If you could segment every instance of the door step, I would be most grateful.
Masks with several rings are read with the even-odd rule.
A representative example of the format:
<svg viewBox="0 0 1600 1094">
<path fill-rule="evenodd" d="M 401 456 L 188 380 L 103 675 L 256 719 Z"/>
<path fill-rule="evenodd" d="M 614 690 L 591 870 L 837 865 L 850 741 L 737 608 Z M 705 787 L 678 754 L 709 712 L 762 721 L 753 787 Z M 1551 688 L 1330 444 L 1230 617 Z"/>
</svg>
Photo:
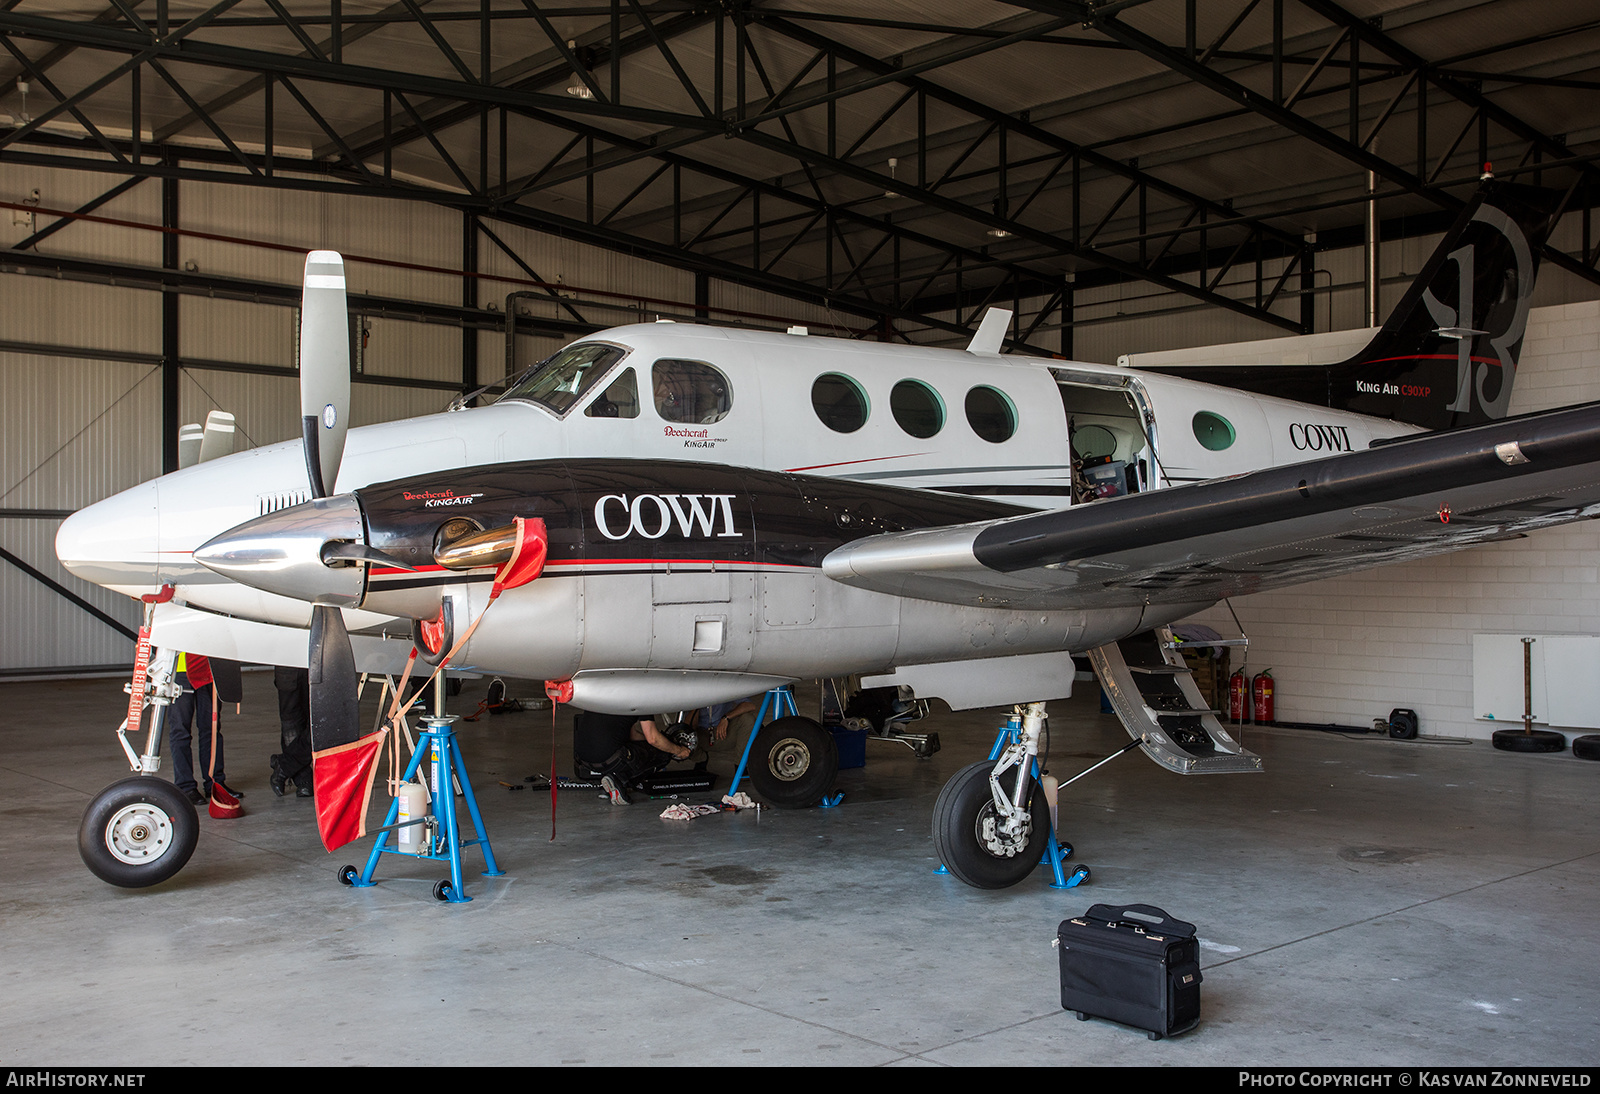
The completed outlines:
<svg viewBox="0 0 1600 1094">
<path fill-rule="evenodd" d="M 1262 759 L 1242 747 L 1228 734 L 1215 711 L 1206 705 L 1167 627 L 1141 633 L 1090 651 L 1088 656 L 1113 707 L 1131 738 L 1142 739 L 1142 750 L 1159 765 L 1184 775 L 1261 772 Z"/>
</svg>

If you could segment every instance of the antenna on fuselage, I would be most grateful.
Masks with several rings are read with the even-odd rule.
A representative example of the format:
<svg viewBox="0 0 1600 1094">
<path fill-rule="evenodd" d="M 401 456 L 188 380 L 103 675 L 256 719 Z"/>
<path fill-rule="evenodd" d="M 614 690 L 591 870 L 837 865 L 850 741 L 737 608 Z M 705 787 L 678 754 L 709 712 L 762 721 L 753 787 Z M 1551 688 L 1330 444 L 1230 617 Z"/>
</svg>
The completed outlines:
<svg viewBox="0 0 1600 1094">
<path fill-rule="evenodd" d="M 990 306 L 986 312 L 977 331 L 966 348 L 969 353 L 984 355 L 1000 355 L 1006 333 L 1013 317 L 1013 311 Z"/>
</svg>

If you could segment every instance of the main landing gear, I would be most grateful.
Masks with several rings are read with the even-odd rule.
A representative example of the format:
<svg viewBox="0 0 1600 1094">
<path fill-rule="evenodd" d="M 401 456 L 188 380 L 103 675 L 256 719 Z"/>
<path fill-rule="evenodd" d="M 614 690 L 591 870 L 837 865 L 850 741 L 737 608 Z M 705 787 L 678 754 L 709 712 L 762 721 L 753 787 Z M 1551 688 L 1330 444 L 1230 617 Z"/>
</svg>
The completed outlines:
<svg viewBox="0 0 1600 1094">
<path fill-rule="evenodd" d="M 741 779 L 748 776 L 762 799 L 775 807 L 796 809 L 837 804 L 838 796 L 829 797 L 840 763 L 832 733 L 811 719 L 798 715 L 792 693 L 783 687 L 767 692 L 757 712 L 754 726 L 727 794 L 736 794 Z M 775 719 L 766 724 L 769 714 Z"/>
<path fill-rule="evenodd" d="M 979 889 L 1002 889 L 1018 884 L 1041 865 L 1050 864 L 1054 875 L 1053 888 L 1073 888 L 1089 878 L 1089 867 L 1081 865 L 1066 870 L 1062 861 L 1072 853 L 1071 845 L 1057 842 L 1037 762 L 1039 743 L 1045 722 L 1043 702 L 1017 708 L 1000 731 L 989 759 L 965 766 L 945 784 L 935 804 L 932 827 L 934 843 L 944 871 Z"/>
</svg>

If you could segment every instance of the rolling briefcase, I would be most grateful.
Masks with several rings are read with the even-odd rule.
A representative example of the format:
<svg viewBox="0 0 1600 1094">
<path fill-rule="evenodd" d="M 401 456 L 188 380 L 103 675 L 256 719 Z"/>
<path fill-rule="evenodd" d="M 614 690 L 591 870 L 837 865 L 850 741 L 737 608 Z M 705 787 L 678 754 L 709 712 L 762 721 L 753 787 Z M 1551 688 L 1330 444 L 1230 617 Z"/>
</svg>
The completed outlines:
<svg viewBox="0 0 1600 1094">
<path fill-rule="evenodd" d="M 1191 1029 L 1200 1021 L 1200 975 L 1195 925 L 1174 919 L 1157 907 L 1139 904 L 1116 906 L 1095 904 L 1082 916 L 1063 921 L 1058 928 L 1062 1005 L 1080 1020 L 1098 1017 L 1145 1030 L 1152 1041 Z"/>
</svg>

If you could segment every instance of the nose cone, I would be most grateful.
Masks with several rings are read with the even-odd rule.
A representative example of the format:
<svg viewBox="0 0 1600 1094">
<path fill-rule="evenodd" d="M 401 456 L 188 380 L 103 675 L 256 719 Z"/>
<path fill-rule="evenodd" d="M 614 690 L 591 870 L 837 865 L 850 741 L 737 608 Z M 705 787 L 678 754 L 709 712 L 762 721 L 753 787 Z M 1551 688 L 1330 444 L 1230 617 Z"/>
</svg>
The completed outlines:
<svg viewBox="0 0 1600 1094">
<path fill-rule="evenodd" d="M 75 512 L 61 524 L 56 539 L 56 553 L 65 568 L 77 577 L 108 588 L 137 595 L 161 585 L 157 484 L 151 481 Z"/>
<path fill-rule="evenodd" d="M 332 566 L 323 561 L 323 549 L 330 544 L 366 542 L 359 505 L 353 495 L 338 495 L 283 509 L 245 522 L 214 538 L 194 551 L 193 559 L 216 573 L 239 583 L 309 603 L 342 607 L 358 605 L 364 596 L 365 568 L 337 559 Z"/>
</svg>

